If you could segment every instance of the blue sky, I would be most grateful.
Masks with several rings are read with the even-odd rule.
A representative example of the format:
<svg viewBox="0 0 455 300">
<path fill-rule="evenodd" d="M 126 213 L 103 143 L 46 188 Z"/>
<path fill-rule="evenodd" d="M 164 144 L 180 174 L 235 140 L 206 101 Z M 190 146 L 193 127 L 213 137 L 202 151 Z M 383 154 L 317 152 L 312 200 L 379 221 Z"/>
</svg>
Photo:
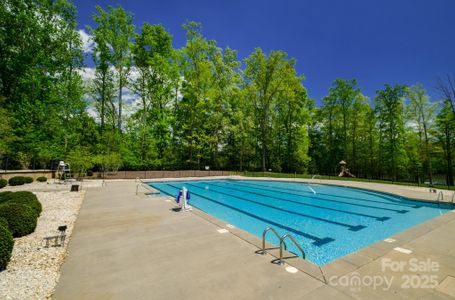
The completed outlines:
<svg viewBox="0 0 455 300">
<path fill-rule="evenodd" d="M 97 4 L 105 8 L 109 5 L 119 5 L 134 14 L 134 22 L 138 31 L 143 22 L 160 23 L 174 36 L 173 46 L 180 49 L 185 43 L 185 33 L 181 26 L 185 21 L 190 20 L 201 22 L 203 26 L 203 33 L 207 38 L 216 40 L 221 47 L 228 46 L 238 51 L 240 60 L 249 55 L 258 46 L 266 51 L 273 50 L 282 50 L 297 59 L 297 71 L 305 76 L 304 84 L 318 105 L 335 78 L 356 78 L 364 94 L 373 99 L 376 90 L 381 89 L 385 83 L 394 84 L 407 84 L 422 83 L 429 93 L 433 100 L 439 100 L 439 93 L 434 89 L 436 77 L 455 72 L 455 19 L 453 15 L 455 8 L 455 0 L 382 0 L 260 1 L 236 0 L 188 1 L 178 0 L 156 1 L 109 1 L 105 0 L 93 1 L 76 0 L 79 27 L 84 29 L 86 25 L 95 26 L 91 18 Z"/>
</svg>

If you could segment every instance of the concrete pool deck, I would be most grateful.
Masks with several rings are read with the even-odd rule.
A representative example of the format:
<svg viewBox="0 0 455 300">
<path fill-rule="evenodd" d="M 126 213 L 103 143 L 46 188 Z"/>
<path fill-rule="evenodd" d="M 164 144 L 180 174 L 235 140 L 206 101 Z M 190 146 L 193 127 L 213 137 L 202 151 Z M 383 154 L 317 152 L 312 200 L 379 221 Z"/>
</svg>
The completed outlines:
<svg viewBox="0 0 455 300">
<path fill-rule="evenodd" d="M 450 212 L 394 236 L 391 243 L 382 241 L 319 268 L 303 259 L 289 259 L 288 263 L 300 270 L 294 274 L 286 272 L 285 267 L 270 263 L 279 251 L 275 250 L 266 255 L 257 254 L 259 239 L 241 230 L 234 228 L 198 210 L 189 213 L 175 212 L 170 209 L 174 206 L 168 197 L 147 197 L 143 192 L 136 195 L 137 182 L 132 181 L 115 181 L 102 188 L 89 188 L 69 245 L 69 254 L 62 268 L 54 299 L 303 299 L 454 299 L 455 273 L 455 212 Z M 368 281 L 381 279 L 391 280 L 390 284 L 374 285 Z M 358 277 L 364 282 L 358 286 L 352 280 Z M 421 268 L 413 270 L 412 258 Z M 227 229 L 227 233 L 218 233 L 218 229 Z M 394 193 L 388 189 L 383 191 Z"/>
</svg>

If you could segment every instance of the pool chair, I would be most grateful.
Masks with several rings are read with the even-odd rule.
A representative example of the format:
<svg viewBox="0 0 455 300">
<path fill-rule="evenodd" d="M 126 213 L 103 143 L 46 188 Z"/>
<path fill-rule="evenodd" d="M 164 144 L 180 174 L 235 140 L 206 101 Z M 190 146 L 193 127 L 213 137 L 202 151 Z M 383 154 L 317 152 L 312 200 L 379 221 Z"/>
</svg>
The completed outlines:
<svg viewBox="0 0 455 300">
<path fill-rule="evenodd" d="M 192 206 L 189 205 L 190 195 L 190 194 L 187 188 L 185 187 L 183 187 L 179 192 L 175 200 L 178 206 L 178 210 L 179 209 L 182 211 L 190 211 L 192 210 Z"/>
</svg>

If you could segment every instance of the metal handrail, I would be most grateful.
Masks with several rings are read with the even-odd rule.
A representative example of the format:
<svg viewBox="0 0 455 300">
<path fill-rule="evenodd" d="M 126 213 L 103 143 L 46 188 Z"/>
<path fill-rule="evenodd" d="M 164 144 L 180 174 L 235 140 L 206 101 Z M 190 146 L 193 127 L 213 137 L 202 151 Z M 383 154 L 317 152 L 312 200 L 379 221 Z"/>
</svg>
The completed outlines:
<svg viewBox="0 0 455 300">
<path fill-rule="evenodd" d="M 157 190 L 156 189 L 154 190 L 151 189 L 150 186 L 149 186 L 144 182 L 140 179 L 139 178 L 140 183 L 137 183 L 136 186 L 136 195 L 138 195 L 138 192 L 139 186 L 143 186 L 147 189 L 153 193 L 157 193 Z"/>
<path fill-rule="evenodd" d="M 312 176 L 312 179 L 316 179 L 314 178 L 318 176 L 321 178 L 321 175 L 317 174 L 316 174 Z"/>
<path fill-rule="evenodd" d="M 280 253 L 279 264 L 282 265 L 283 263 L 283 249 L 282 245 L 283 245 L 285 239 L 287 238 L 291 239 L 291 240 L 297 248 L 301 251 L 302 255 L 302 258 L 305 259 L 305 253 L 304 251 L 299 245 L 292 235 L 288 233 L 285 233 L 280 239 Z"/>
<path fill-rule="evenodd" d="M 268 227 L 263 231 L 262 238 L 262 249 L 261 254 L 265 255 L 267 253 L 265 249 L 265 240 L 267 232 L 272 231 L 275 235 L 280 241 L 280 249 L 281 247 L 281 238 L 277 231 L 272 227 Z M 286 250 L 286 246 L 285 244 L 285 248 Z"/>
<path fill-rule="evenodd" d="M 443 192 L 441 191 L 440 190 L 437 196 L 437 200 L 436 200 L 438 204 L 439 204 L 442 199 L 443 201 Z"/>
</svg>

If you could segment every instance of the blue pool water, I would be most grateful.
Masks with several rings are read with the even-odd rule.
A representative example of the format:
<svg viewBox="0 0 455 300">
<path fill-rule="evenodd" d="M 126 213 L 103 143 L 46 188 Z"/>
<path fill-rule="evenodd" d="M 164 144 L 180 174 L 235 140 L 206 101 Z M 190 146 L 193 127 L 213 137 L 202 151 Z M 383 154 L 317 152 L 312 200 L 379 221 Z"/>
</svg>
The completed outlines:
<svg viewBox="0 0 455 300">
<path fill-rule="evenodd" d="M 281 236 L 288 232 L 294 236 L 306 253 L 306 259 L 318 265 L 322 265 L 430 219 L 449 211 L 449 208 L 440 208 L 437 204 L 414 201 L 374 191 L 326 185 L 276 181 L 232 180 L 207 180 L 203 181 L 174 181 L 148 183 L 153 187 L 168 195 L 175 197 L 184 185 L 190 192 L 191 196 L 190 204 L 195 207 L 226 222 L 260 237 L 266 227 L 273 226 Z M 277 245 L 279 240 L 271 234 L 266 239 L 271 243 Z M 287 249 L 297 254 L 298 250 L 289 242 Z"/>
</svg>

